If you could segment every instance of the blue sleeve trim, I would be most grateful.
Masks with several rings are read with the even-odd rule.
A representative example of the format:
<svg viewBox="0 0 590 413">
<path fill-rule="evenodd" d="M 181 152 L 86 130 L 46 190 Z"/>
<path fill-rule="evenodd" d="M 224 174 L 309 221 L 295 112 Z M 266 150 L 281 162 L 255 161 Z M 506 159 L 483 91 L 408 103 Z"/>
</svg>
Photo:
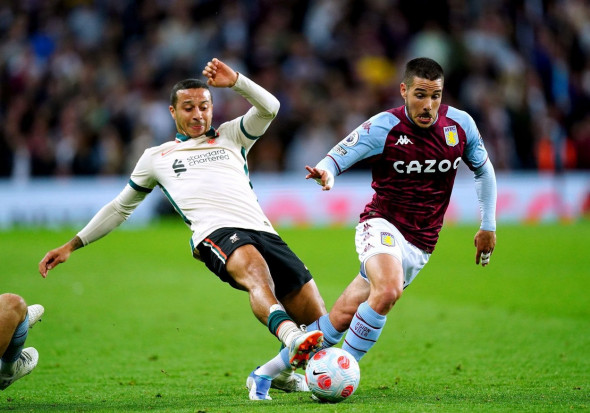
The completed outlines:
<svg viewBox="0 0 590 413">
<path fill-rule="evenodd" d="M 246 131 L 244 127 L 243 122 L 244 117 L 242 116 L 241 120 L 240 121 L 240 129 L 243 134 L 249 139 L 254 140 L 256 140 L 260 138 L 260 136 L 255 136 L 251 135 Z"/>
<path fill-rule="evenodd" d="M 135 190 L 139 192 L 150 193 L 152 192 L 152 189 L 143 187 L 138 185 L 131 179 L 129 179 L 129 185 Z"/>
</svg>

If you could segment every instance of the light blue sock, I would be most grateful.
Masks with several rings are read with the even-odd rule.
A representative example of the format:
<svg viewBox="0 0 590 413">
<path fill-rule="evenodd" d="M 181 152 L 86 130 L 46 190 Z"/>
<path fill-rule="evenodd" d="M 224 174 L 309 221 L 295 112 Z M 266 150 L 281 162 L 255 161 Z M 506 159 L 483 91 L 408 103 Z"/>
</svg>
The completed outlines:
<svg viewBox="0 0 590 413">
<path fill-rule="evenodd" d="M 283 369 L 289 368 L 290 365 L 289 360 L 289 350 L 285 347 L 283 348 L 282 348 L 279 354 L 284 363 L 284 365 Z"/>
<path fill-rule="evenodd" d="M 358 362 L 365 355 L 376 342 L 386 321 L 386 316 L 379 314 L 372 309 L 367 302 L 363 302 L 359 306 L 355 315 L 352 320 L 350 327 L 345 337 L 342 348 L 350 353 Z"/>
<path fill-rule="evenodd" d="M 320 330 L 324 336 L 324 340 L 322 344 L 322 348 L 332 347 L 338 344 L 345 332 L 338 332 L 331 323 L 329 318 L 329 314 L 326 314 L 306 327 L 308 331 Z"/>
<path fill-rule="evenodd" d="M 3 363 L 13 363 L 17 361 L 20 356 L 26 340 L 28 333 L 29 322 L 28 321 L 28 314 L 27 314 L 24 321 L 19 324 L 16 329 L 8 346 L 1 359 Z"/>
</svg>

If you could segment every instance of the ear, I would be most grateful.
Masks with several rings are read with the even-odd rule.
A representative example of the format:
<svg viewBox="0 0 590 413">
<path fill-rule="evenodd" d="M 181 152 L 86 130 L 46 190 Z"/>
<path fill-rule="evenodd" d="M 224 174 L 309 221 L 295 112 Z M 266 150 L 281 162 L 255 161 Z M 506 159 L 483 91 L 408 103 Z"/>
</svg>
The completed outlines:
<svg viewBox="0 0 590 413">
<path fill-rule="evenodd" d="M 175 115 L 175 110 L 173 106 L 171 105 L 170 104 L 169 109 L 170 113 L 173 119 L 176 120 Z"/>
<path fill-rule="evenodd" d="M 400 93 L 402 97 L 404 100 L 405 102 L 407 95 L 407 88 L 405 83 L 401 83 L 400 86 Z"/>
</svg>

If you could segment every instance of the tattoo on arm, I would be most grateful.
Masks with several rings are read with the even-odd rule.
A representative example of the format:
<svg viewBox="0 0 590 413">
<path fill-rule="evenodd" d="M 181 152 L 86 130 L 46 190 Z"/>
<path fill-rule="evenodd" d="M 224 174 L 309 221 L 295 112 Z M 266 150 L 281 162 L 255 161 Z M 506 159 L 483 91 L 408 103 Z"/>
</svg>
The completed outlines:
<svg viewBox="0 0 590 413">
<path fill-rule="evenodd" d="M 76 236 L 69 242 L 72 247 L 72 251 L 74 251 L 78 249 L 83 247 L 84 245 L 81 239 L 77 236 Z"/>
</svg>

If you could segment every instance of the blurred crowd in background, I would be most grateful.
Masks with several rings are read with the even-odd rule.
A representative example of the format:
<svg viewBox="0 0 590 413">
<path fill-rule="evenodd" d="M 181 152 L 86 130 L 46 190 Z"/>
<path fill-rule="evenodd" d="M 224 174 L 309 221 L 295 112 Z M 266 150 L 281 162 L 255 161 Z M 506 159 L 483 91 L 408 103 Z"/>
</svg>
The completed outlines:
<svg viewBox="0 0 590 413">
<path fill-rule="evenodd" d="M 282 102 L 279 115 L 263 138 L 252 150 L 248 160 L 251 171 L 294 171 L 305 174 L 304 165 L 316 163 L 334 145 L 373 114 L 403 104 L 398 90 L 406 60 L 423 55 L 437 60 L 446 69 L 443 102 L 467 111 L 474 117 L 497 171 L 562 171 L 590 169 L 590 2 L 584 0 L 141 0 L 7 0 L 0 7 L 0 177 L 19 179 L 44 176 L 128 175 L 144 149 L 174 138 L 175 128 L 168 109 L 171 85 L 186 77 L 200 77 L 203 66 L 215 56 L 271 91 Z M 214 89 L 214 126 L 245 113 L 247 102 L 229 89 Z"/>
</svg>

